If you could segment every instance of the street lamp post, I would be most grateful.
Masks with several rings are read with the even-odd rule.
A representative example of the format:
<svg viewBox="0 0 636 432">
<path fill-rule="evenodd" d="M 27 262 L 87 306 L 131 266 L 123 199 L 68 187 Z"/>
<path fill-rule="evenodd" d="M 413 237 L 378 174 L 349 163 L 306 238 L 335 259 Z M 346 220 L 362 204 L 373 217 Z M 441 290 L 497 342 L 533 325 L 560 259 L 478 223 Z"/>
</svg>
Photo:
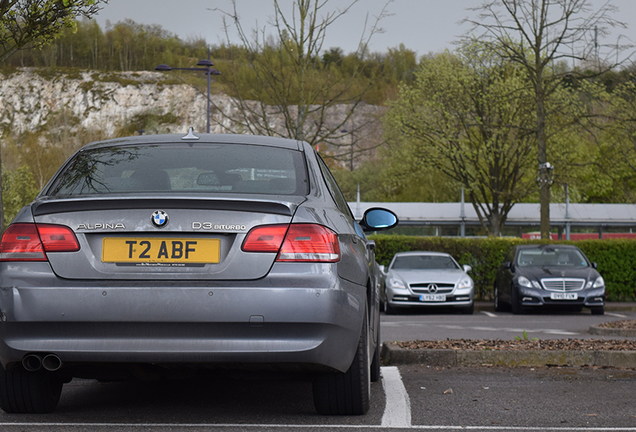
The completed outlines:
<svg viewBox="0 0 636 432">
<path fill-rule="evenodd" d="M 219 75 L 222 73 L 215 68 L 212 68 L 213 64 L 210 59 L 210 52 L 208 48 L 208 58 L 200 60 L 197 64 L 197 66 L 204 66 L 197 68 L 181 68 L 171 67 L 165 64 L 161 64 L 156 67 L 155 70 L 163 72 L 174 70 L 203 71 L 207 76 L 207 127 L 206 129 L 207 133 L 210 133 L 210 89 L 211 75 Z"/>
</svg>

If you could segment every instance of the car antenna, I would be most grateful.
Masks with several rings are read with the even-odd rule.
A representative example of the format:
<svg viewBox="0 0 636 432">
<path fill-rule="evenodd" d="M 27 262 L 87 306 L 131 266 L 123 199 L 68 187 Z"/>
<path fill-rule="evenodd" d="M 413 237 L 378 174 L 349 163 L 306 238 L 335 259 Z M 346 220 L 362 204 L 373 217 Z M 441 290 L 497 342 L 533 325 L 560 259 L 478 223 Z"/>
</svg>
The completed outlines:
<svg viewBox="0 0 636 432">
<path fill-rule="evenodd" d="M 188 131 L 187 135 L 186 135 L 182 137 L 182 140 L 199 140 L 200 138 L 200 137 L 195 135 L 194 132 L 194 130 L 192 126 L 190 126 Z"/>
</svg>

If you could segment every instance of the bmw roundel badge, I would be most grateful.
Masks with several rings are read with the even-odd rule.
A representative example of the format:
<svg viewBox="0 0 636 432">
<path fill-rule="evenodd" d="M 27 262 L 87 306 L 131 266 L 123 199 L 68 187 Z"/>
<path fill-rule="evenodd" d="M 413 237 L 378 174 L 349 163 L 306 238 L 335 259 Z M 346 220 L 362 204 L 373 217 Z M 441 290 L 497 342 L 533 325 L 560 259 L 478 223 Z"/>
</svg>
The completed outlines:
<svg viewBox="0 0 636 432">
<path fill-rule="evenodd" d="M 160 228 L 164 227 L 167 225 L 168 221 L 168 215 L 165 211 L 159 210 L 152 212 L 151 220 L 154 225 Z"/>
</svg>

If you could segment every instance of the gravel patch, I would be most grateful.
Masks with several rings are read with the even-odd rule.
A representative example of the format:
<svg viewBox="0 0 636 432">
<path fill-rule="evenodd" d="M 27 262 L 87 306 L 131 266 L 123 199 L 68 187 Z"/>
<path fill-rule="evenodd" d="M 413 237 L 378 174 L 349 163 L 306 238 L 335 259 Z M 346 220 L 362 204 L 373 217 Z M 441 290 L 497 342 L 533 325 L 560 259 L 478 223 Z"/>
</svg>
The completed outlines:
<svg viewBox="0 0 636 432">
<path fill-rule="evenodd" d="M 593 339 L 570 339 L 532 340 L 480 340 L 448 339 L 447 340 L 431 341 L 424 341 L 420 340 L 395 342 L 395 344 L 404 349 L 442 349 L 465 350 L 555 350 L 616 351 L 636 350 L 636 340 L 615 340 Z"/>
<path fill-rule="evenodd" d="M 531 340 L 527 339 L 516 340 L 478 340 L 456 339 L 448 339 L 446 340 L 419 340 L 394 342 L 398 347 L 405 349 L 442 349 L 465 350 L 516 350 L 520 351 L 527 350 L 575 350 L 598 351 L 617 351 L 636 350 L 636 340 L 574 339 Z M 601 323 L 596 326 L 609 329 L 636 329 L 636 320 L 624 320 Z"/>
<path fill-rule="evenodd" d="M 623 320 L 621 321 L 615 321 L 602 323 L 597 325 L 597 326 L 602 328 L 617 329 L 636 329 L 636 320 Z"/>
</svg>

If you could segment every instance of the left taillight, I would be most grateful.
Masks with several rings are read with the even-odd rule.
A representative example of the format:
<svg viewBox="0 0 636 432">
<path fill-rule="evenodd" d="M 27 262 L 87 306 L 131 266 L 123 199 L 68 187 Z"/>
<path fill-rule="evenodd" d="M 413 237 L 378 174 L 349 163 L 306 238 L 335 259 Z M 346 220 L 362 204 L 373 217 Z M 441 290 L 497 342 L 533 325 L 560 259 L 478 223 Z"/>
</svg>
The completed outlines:
<svg viewBox="0 0 636 432">
<path fill-rule="evenodd" d="M 48 224 L 39 224 L 17 223 L 9 226 L 3 235 L 0 245 L 0 261 L 47 261 L 45 252 L 74 252 L 80 249 L 78 241 L 72 230 L 68 227 L 60 225 Z"/>
<path fill-rule="evenodd" d="M 246 252 L 278 252 L 277 261 L 290 262 L 336 262 L 340 260 L 340 251 L 338 238 L 335 232 L 328 228 L 317 224 L 292 224 L 290 225 L 273 225 L 256 227 L 249 232 L 243 244 L 242 250 Z"/>
</svg>

